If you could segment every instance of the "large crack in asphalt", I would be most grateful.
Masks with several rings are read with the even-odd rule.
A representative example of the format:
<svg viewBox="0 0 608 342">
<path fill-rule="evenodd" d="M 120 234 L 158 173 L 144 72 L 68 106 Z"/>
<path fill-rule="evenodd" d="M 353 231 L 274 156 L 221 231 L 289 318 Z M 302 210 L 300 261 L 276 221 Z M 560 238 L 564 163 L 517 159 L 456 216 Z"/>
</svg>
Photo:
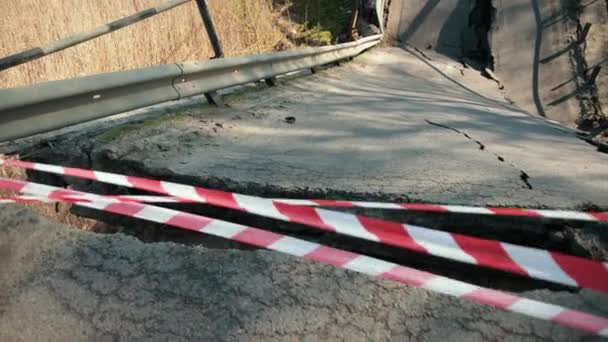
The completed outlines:
<svg viewBox="0 0 608 342">
<path fill-rule="evenodd" d="M 485 144 L 480 141 L 473 138 L 467 133 L 446 125 L 433 122 L 425 118 L 425 120 L 428 124 L 453 131 L 463 136 L 472 141 L 478 145 L 480 150 L 491 153 L 502 163 L 505 163 L 518 171 L 520 180 L 523 182 L 528 189 L 533 190 L 533 187 L 530 182 L 531 176 L 523 170 L 512 163 L 507 161 L 505 158 L 493 152 L 488 151 Z"/>
</svg>

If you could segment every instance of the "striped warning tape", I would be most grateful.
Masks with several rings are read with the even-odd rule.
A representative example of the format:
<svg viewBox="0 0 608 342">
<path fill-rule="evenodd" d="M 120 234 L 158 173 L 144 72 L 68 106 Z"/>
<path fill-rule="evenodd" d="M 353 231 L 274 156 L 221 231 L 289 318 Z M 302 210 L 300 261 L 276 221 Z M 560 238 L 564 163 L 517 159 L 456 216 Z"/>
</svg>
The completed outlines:
<svg viewBox="0 0 608 342">
<path fill-rule="evenodd" d="M 515 208 L 484 207 L 415 203 L 399 203 L 371 202 L 336 200 L 316 200 L 294 199 L 279 199 L 272 200 L 287 204 L 326 207 L 356 207 L 374 209 L 382 209 L 405 210 L 435 212 L 445 212 L 465 214 L 493 215 L 522 217 L 545 218 L 584 221 L 608 222 L 608 212 L 589 212 L 566 210 L 550 210 Z M 170 196 L 119 195 L 117 196 L 107 196 L 125 201 L 149 203 L 197 203 L 197 201 Z M 6 203 L 10 203 L 10 199 L 4 199 Z"/>
<path fill-rule="evenodd" d="M 155 196 L 133 195 L 99 195 L 102 197 L 108 199 L 113 199 L 122 202 L 149 203 L 167 204 L 170 203 L 198 203 L 200 202 L 179 199 L 167 196 Z M 21 203 L 40 203 L 38 202 L 51 203 L 59 200 L 51 200 L 42 196 L 20 195 L 15 195 L 11 196 L 0 196 L 0 204 Z M 82 201 L 88 201 L 77 195 L 65 195 L 65 200 Z"/>
<path fill-rule="evenodd" d="M 106 183 L 159 193 L 226 208 L 243 211 L 284 221 L 303 224 L 323 230 L 381 243 L 458 261 L 497 269 L 521 275 L 575 287 L 588 288 L 608 293 L 608 269 L 603 263 L 569 255 L 492 240 L 488 240 L 459 234 L 440 231 L 413 225 L 409 225 L 356 215 L 297 205 L 288 204 L 268 199 L 137 177 L 133 177 L 104 172 L 11 160 L 4 162 L 10 165 L 63 175 L 100 181 Z"/>
<path fill-rule="evenodd" d="M 183 212 L 140 203 L 124 202 L 91 194 L 79 192 L 33 183 L 0 178 L 0 188 L 43 196 L 47 198 L 72 202 L 76 205 L 121 215 L 150 221 L 188 230 L 200 232 L 272 250 L 365 274 L 382 279 L 390 280 L 444 294 L 461 298 L 465 300 L 492 306 L 531 317 L 549 321 L 595 334 L 608 337 L 608 319 L 595 315 L 517 296 L 513 294 L 482 287 L 359 254 L 259 229 Z M 80 196 L 91 201 L 86 202 L 67 200 L 71 196 Z"/>
<path fill-rule="evenodd" d="M 441 212 L 445 212 L 465 214 L 488 215 L 543 218 L 598 222 L 608 222 L 608 212 L 589 212 L 566 210 L 550 210 L 515 208 L 483 207 L 452 205 L 430 204 L 420 203 L 397 203 L 330 200 L 281 199 L 273 199 L 276 201 L 287 204 L 298 205 L 326 207 L 356 207 L 374 209 L 409 210 L 414 211 Z M 198 201 L 170 196 L 159 196 L 130 195 L 126 196 L 109 196 L 125 201 L 152 203 L 197 203 Z M 10 199 L 5 199 L 6 203 L 10 203 Z"/>
<path fill-rule="evenodd" d="M 375 209 L 389 209 L 436 212 L 446 212 L 466 214 L 509 216 L 545 218 L 585 221 L 608 222 L 608 212 L 588 212 L 565 210 L 549 210 L 514 208 L 482 207 L 452 205 L 445 205 L 414 203 L 394 203 L 372 202 L 329 200 L 308 200 L 276 199 L 279 201 L 290 204 L 299 205 L 331 207 L 357 207 Z"/>
<path fill-rule="evenodd" d="M 135 195 L 99 195 L 102 197 L 108 199 L 113 199 L 122 202 L 147 203 L 165 204 L 178 203 L 200 203 L 200 202 L 168 196 L 157 196 Z M 0 196 L 0 204 L 23 203 L 51 203 L 59 200 L 51 200 L 41 196 L 19 195 L 12 196 Z M 65 200 L 78 201 L 89 201 L 78 195 L 65 195 Z"/>
<path fill-rule="evenodd" d="M 27 204 L 28 203 L 34 203 L 45 202 L 50 203 L 55 201 L 39 196 L 31 196 L 21 195 L 19 196 L 12 196 L 0 197 L 0 204 L 17 203 Z"/>
<path fill-rule="evenodd" d="M 104 195 L 100 195 L 100 197 L 108 199 L 113 199 L 120 202 L 150 203 L 186 203 L 186 201 L 175 200 L 168 200 L 166 196 L 140 196 Z M 0 204 L 23 203 L 50 203 L 59 201 L 58 199 L 52 200 L 42 196 L 22 195 L 15 195 L 11 196 L 0 196 Z M 81 201 L 87 202 L 88 200 L 79 195 L 65 195 L 65 200 L 70 200 L 74 202 Z M 188 201 L 188 203 L 197 203 L 193 201 Z"/>
</svg>

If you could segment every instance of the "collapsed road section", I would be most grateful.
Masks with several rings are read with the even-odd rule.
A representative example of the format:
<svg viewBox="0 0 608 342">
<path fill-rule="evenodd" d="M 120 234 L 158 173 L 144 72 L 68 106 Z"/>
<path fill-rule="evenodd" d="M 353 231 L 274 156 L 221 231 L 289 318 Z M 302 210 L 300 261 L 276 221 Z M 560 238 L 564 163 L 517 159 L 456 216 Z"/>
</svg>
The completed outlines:
<svg viewBox="0 0 608 342">
<path fill-rule="evenodd" d="M 602 126 L 607 121 L 606 110 L 608 103 L 608 73 L 604 72 L 608 60 L 606 30 L 608 23 L 608 7 L 605 1 L 545 0 L 515 0 L 507 1 L 485 0 L 467 0 L 421 1 L 395 0 L 390 3 L 391 10 L 387 29 L 388 35 L 402 46 L 412 46 L 422 51 L 436 51 L 486 73 L 486 77 L 498 80 L 509 99 L 528 112 L 590 131 Z"/>
<path fill-rule="evenodd" d="M 569 96 L 572 85 L 551 88 L 553 101 L 541 95 L 571 69 L 584 76 L 587 67 L 584 47 L 596 37 L 580 25 L 585 12 L 571 2 L 548 2 L 440 1 L 357 1 L 353 10 L 351 38 L 362 34 L 361 40 L 337 45 L 235 58 L 221 58 L 224 54 L 204 0 L 198 6 L 216 55 L 216 60 L 180 63 L 1 91 L 4 99 L 0 140 L 14 139 L 103 117 L 108 119 L 0 146 L 16 155 L 0 157 L 0 292 L 0 340 L 72 339 L 115 340 L 131 339 L 212 340 L 337 340 L 590 340 L 608 336 L 608 233 L 607 158 L 580 139 L 582 132 L 525 113 L 513 103 L 526 107 L 525 96 L 532 94 L 539 114 L 571 124 L 573 120 L 538 108 L 589 96 L 601 115 L 596 86 L 587 80 L 573 82 L 590 91 Z M 518 13 L 522 4 L 532 9 L 517 28 L 529 34 L 536 19 L 536 37 L 508 34 L 506 39 L 520 43 L 494 45 L 508 30 L 495 24 Z M 492 71 L 506 71 L 517 59 L 504 59 L 517 46 L 531 71 L 520 88 L 514 72 L 499 80 Z M 388 17 L 388 35 L 397 35 L 398 47 L 379 49 L 347 62 L 382 42 L 385 10 L 401 8 Z M 80 230 L 47 221 L 11 203 L 19 203 Z M 570 50 L 552 51 L 562 40 L 563 31 L 569 36 Z M 139 113 L 123 113 L 120 125 L 110 115 L 140 107 Z M 544 38 L 553 54 L 540 60 Z M 199 94 L 218 107 L 211 107 L 190 96 Z M 151 8 L 130 18 L 160 13 Z M 597 68 L 587 77 L 602 81 Z M 582 113 L 593 126 L 599 118 Z M 330 63 L 342 67 L 321 70 Z M 186 4 L 175 0 L 164 5 Z"/>
<path fill-rule="evenodd" d="M 422 57 L 394 48 L 372 52 L 342 68 L 321 72 L 311 77 L 294 79 L 273 88 L 236 93 L 227 98 L 232 107 L 219 109 L 199 105 L 168 109 L 174 111 L 159 118 L 115 127 L 106 131 L 63 137 L 46 147 L 23 152 L 29 160 L 181 182 L 265 197 L 357 199 L 366 201 L 455 203 L 469 205 L 600 210 L 607 208 L 602 175 L 606 173 L 606 157 L 576 137 L 575 132 L 529 116 L 506 103 L 495 88 L 484 85 L 477 75 L 435 55 Z M 358 208 L 368 214 L 403 222 L 414 222 L 452 233 L 459 233 L 560 252 L 599 261 L 606 261 L 605 228 L 601 223 L 502 217 L 481 218 L 475 215 L 375 211 Z M 190 204 L 185 210 L 273 231 L 253 240 L 270 243 L 275 234 L 287 234 L 339 248 L 445 275 L 470 284 L 514 291 L 550 289 L 570 298 L 585 296 L 586 290 L 573 292 L 572 287 L 480 268 L 441 258 L 442 252 L 429 244 L 424 247 L 439 254 L 426 255 L 317 231 L 292 223 L 278 223 L 271 220 Z M 159 232 L 155 241 L 181 241 L 165 231 L 172 221 L 167 215 L 155 225 L 79 209 L 77 213 L 126 227 L 123 231 L 140 238 L 142 230 L 154 229 Z M 33 180 L 75 189 L 110 194 L 130 194 L 123 189 L 71 177 L 54 176 L 33 171 L 28 176 Z M 202 238 L 201 245 L 216 249 L 217 242 Z M 526 172 L 531 187 L 521 181 L 521 172 Z M 235 232 L 239 242 L 252 234 Z M 235 244 L 224 244 L 222 248 L 243 248 Z M 585 312 L 597 312 L 597 308 L 584 306 Z M 601 294 L 593 302 L 606 302 Z M 451 331 L 468 330 L 459 326 Z"/>
<path fill-rule="evenodd" d="M 87 168 L 186 180 L 191 183 L 272 197 L 297 198 L 341 198 L 397 202 L 401 200 L 520 207 L 572 208 L 608 205 L 608 183 L 603 175 L 608 174 L 608 157 L 578 138 L 575 131 L 532 116 L 509 104 L 494 83 L 479 76 L 476 72 L 436 55 L 431 61 L 398 48 L 389 48 L 368 53 L 349 65 L 311 76 L 293 79 L 274 88 L 257 88 L 234 94 L 226 98 L 231 108 L 216 108 L 200 105 L 178 108 L 164 108 L 162 116 L 81 135 L 63 137 L 49 145 L 21 152 L 36 161 L 76 165 Z"/>
</svg>

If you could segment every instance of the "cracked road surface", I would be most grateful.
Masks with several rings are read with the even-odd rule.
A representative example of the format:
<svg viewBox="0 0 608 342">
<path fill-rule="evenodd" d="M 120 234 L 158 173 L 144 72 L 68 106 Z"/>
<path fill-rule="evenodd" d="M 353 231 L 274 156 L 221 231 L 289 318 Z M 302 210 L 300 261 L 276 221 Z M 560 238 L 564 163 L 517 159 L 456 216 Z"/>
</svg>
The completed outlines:
<svg viewBox="0 0 608 342">
<path fill-rule="evenodd" d="M 16 206 L 3 206 L 0 213 L 0 341 L 57 341 L 80 340 L 119 341 L 176 341 L 227 340 L 278 341 L 292 340 L 399 341 L 545 341 L 601 340 L 557 325 L 469 303 L 453 298 L 266 251 L 214 250 L 167 243 L 146 244 L 125 235 L 100 235 L 67 228 L 38 217 L 27 209 Z M 608 309 L 607 302 L 595 293 L 584 291 L 578 294 L 561 292 L 533 291 L 522 295 L 605 315 Z"/>
<path fill-rule="evenodd" d="M 451 130 L 457 133 L 462 135 L 468 139 L 476 143 L 482 151 L 486 150 L 486 146 L 479 141 L 473 138 L 468 134 L 457 129 L 447 126 L 435 123 L 429 120 L 424 120 L 428 123 L 435 126 Z M 529 189 L 533 189 L 532 185 L 528 181 L 530 177 L 525 171 L 519 169 L 520 173 L 520 178 L 525 184 Z M 493 154 L 497 157 L 497 160 L 501 162 L 506 163 L 515 168 L 518 168 L 511 163 L 507 162 L 503 157 L 497 154 Z"/>
<path fill-rule="evenodd" d="M 92 146 L 90 166 L 84 161 L 81 166 L 161 177 L 179 177 L 214 187 L 273 196 L 362 198 L 368 200 L 388 200 L 407 199 L 465 204 L 571 208 L 589 203 L 608 208 L 608 154 L 597 153 L 596 148 L 577 138 L 574 132 L 525 113 L 507 102 L 495 82 L 483 78 L 475 71 L 430 52 L 424 59 L 399 48 L 382 48 L 364 54 L 353 62 L 312 75 L 287 81 L 274 88 L 246 92 L 228 97 L 231 108 L 219 109 L 199 106 L 185 110 L 175 110 L 179 115 L 117 134 L 79 141 L 69 141 L 41 154 L 51 163 L 78 158 L 73 146 Z M 297 119 L 291 124 L 284 122 L 287 116 Z"/>
</svg>

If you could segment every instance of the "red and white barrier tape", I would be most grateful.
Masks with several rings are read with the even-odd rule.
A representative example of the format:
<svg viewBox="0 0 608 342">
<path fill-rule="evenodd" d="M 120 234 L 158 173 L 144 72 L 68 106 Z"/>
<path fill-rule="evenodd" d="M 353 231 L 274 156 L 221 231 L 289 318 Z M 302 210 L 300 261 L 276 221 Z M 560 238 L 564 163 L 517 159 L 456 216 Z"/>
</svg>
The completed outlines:
<svg viewBox="0 0 608 342">
<path fill-rule="evenodd" d="M 565 210 L 546 210 L 536 209 L 514 208 L 483 207 L 414 203 L 397 203 L 330 200 L 279 199 L 273 199 L 276 201 L 287 204 L 320 207 L 355 207 L 375 209 L 409 210 L 413 211 L 444 212 L 467 214 L 507 216 L 543 218 L 598 222 L 608 222 L 608 212 L 589 212 Z M 170 196 L 120 195 L 116 196 L 106 196 L 124 201 L 148 203 L 198 203 L 199 201 L 192 200 Z M 2 203 L 10 203 L 10 199 L 4 199 L 5 202 L 0 201 Z"/>
<path fill-rule="evenodd" d="M 20 195 L 18 196 L 12 196 L 0 197 L 0 204 L 21 203 L 21 204 L 36 203 L 42 202 L 47 203 L 51 203 L 55 201 L 39 196 L 34 196 Z"/>
<path fill-rule="evenodd" d="M 0 188 L 42 196 L 52 200 L 73 201 L 66 199 L 72 196 L 79 196 L 91 202 L 72 201 L 76 205 L 130 217 L 142 219 L 183 229 L 200 232 L 280 252 L 305 259 L 347 269 L 382 279 L 391 280 L 436 292 L 461 298 L 469 301 L 492 306 L 531 317 L 549 321 L 595 334 L 608 337 L 608 319 L 595 315 L 517 296 L 509 293 L 498 291 L 399 265 L 363 255 L 318 244 L 263 230 L 187 213 L 140 203 L 124 202 L 87 193 L 77 192 L 39 184 L 0 178 Z"/>
<path fill-rule="evenodd" d="M 168 182 L 96 171 L 11 160 L 3 162 L 9 165 L 69 176 L 94 180 L 116 185 L 165 194 L 176 197 L 264 216 L 284 221 L 298 223 L 341 234 L 394 246 L 462 262 L 488 267 L 570 286 L 588 288 L 608 293 L 608 268 L 603 263 L 555 252 L 435 230 L 362 216 L 297 205 L 292 205 L 272 200 Z"/>
<path fill-rule="evenodd" d="M 357 207 L 375 209 L 389 209 L 436 212 L 446 212 L 466 214 L 509 216 L 545 218 L 598 222 L 608 222 L 608 212 L 588 212 L 565 210 L 550 210 L 511 208 L 482 207 L 451 205 L 421 204 L 415 203 L 394 203 L 372 202 L 329 200 L 306 200 L 276 199 L 284 203 L 299 205 L 330 207 Z"/>
<path fill-rule="evenodd" d="M 113 199 L 122 202 L 147 203 L 169 204 L 170 203 L 201 203 L 194 201 L 181 199 L 168 196 L 156 196 L 134 195 L 99 195 L 102 197 L 108 199 Z M 12 196 L 0 196 L 0 204 L 21 203 L 50 203 L 58 201 L 56 200 L 51 200 L 41 196 L 19 195 Z M 74 195 L 66 195 L 66 200 L 79 201 L 77 200 L 87 201 L 81 197 L 83 196 Z"/>
</svg>

